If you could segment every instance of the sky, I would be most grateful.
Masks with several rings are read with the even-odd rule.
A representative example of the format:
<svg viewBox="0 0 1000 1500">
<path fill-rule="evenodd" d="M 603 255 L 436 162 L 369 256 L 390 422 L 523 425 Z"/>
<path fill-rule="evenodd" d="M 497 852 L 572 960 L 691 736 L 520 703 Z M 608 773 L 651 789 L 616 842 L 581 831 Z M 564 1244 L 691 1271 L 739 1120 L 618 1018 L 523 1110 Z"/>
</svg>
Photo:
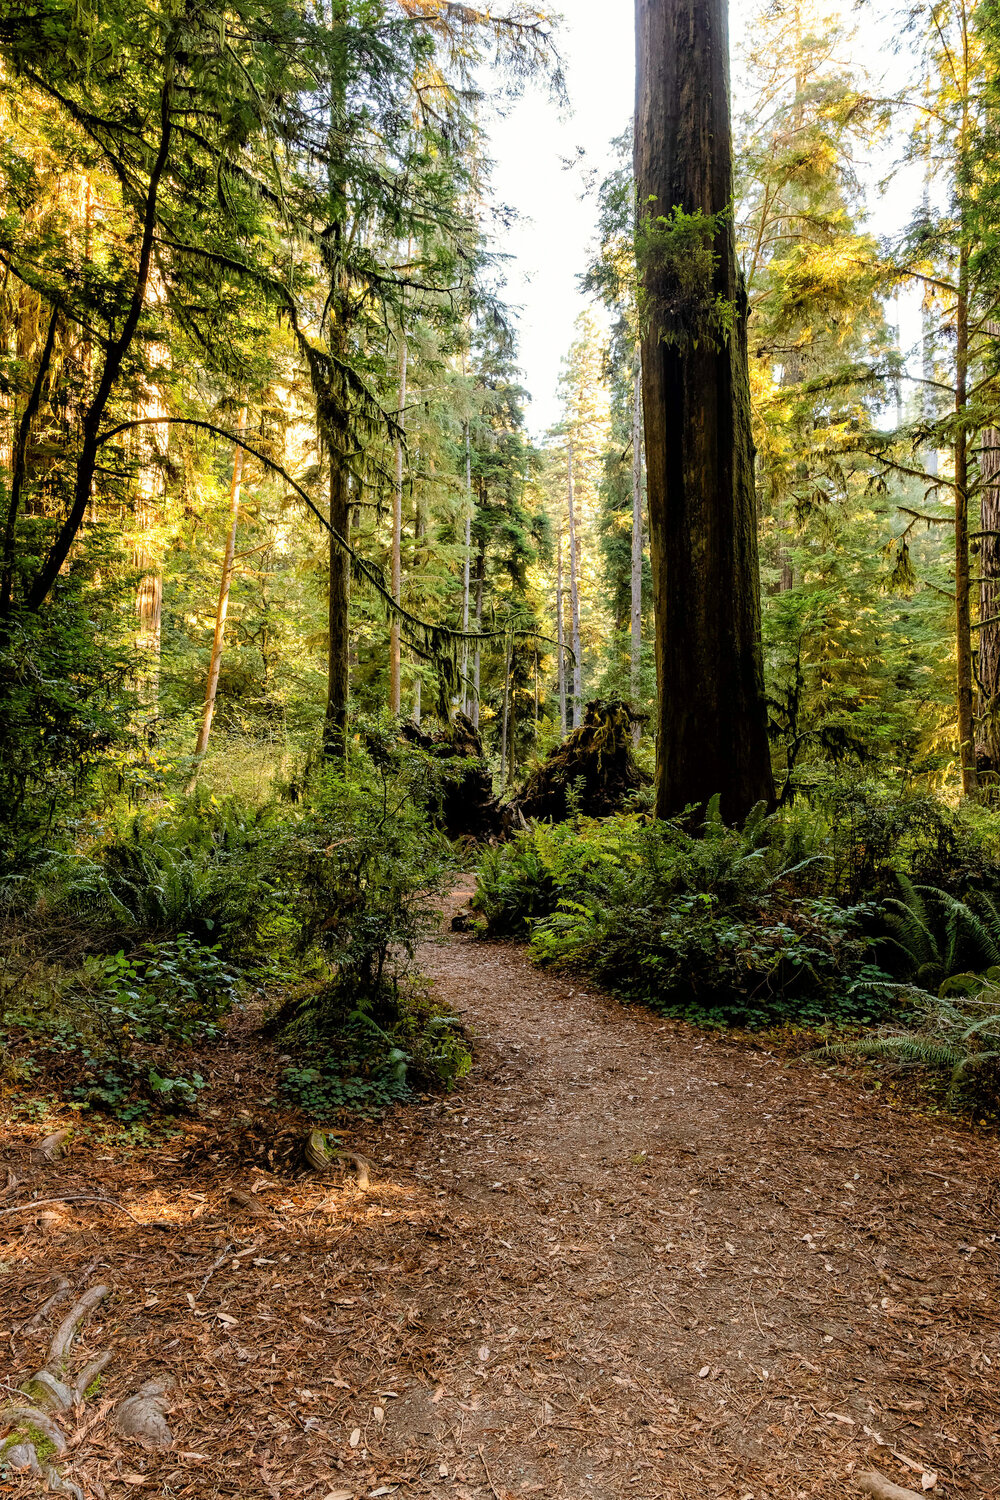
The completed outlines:
<svg viewBox="0 0 1000 1500">
<path fill-rule="evenodd" d="M 519 359 L 532 400 L 526 412 L 531 433 L 538 438 L 558 419 L 557 385 L 561 361 L 572 340 L 574 320 L 589 303 L 577 286 L 593 244 L 597 207 L 593 194 L 583 197 L 588 175 L 598 184 L 611 166 L 610 142 L 627 127 L 634 104 L 634 61 L 633 0 L 562 0 L 563 25 L 559 27 L 558 44 L 564 64 L 571 109 L 560 109 L 542 89 L 532 89 L 490 128 L 490 148 L 494 163 L 493 183 L 496 200 L 515 209 L 519 219 L 502 235 L 500 248 L 506 255 L 507 300 L 519 311 Z"/>
<path fill-rule="evenodd" d="M 610 143 L 626 129 L 634 106 L 634 0 L 562 0 L 557 42 L 564 64 L 570 107 L 560 109 L 542 88 L 532 88 L 489 126 L 495 200 L 517 211 L 516 222 L 500 236 L 500 248 L 506 256 L 506 298 L 518 313 L 519 361 L 531 400 L 527 408 L 528 430 L 538 439 L 559 417 L 557 386 L 561 362 L 573 338 L 575 318 L 593 302 L 579 290 L 579 278 L 592 255 L 597 208 L 594 190 L 614 163 Z M 884 1 L 868 11 L 859 45 L 866 50 L 866 63 L 878 65 L 878 53 L 892 69 L 888 48 L 890 5 Z M 738 89 L 739 51 L 746 16 L 756 10 L 756 0 L 731 0 L 731 36 L 735 85 Z M 903 214 L 902 199 L 910 200 L 909 188 L 897 195 L 890 190 L 872 227 L 883 233 Z M 904 345 L 918 332 L 916 304 L 904 297 L 902 309 Z"/>
</svg>

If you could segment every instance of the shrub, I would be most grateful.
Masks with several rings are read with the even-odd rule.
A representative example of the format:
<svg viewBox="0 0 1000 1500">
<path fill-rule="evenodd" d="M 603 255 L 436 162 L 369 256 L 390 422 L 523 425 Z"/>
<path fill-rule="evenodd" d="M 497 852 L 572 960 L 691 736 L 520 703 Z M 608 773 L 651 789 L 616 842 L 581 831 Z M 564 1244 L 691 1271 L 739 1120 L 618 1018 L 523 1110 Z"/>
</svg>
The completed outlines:
<svg viewBox="0 0 1000 1500">
<path fill-rule="evenodd" d="M 867 1019 L 884 1009 L 884 1003 L 852 992 L 850 982 L 868 964 L 870 942 L 863 931 L 873 912 L 867 904 L 844 907 L 808 888 L 826 881 L 827 855 L 809 851 L 798 824 L 792 841 L 784 821 L 758 808 L 740 831 L 723 825 L 715 802 L 698 834 L 681 819 L 647 823 L 640 815 L 534 829 L 482 860 L 475 902 L 490 932 L 528 931 L 533 955 L 541 962 L 583 968 L 627 998 L 715 1023 L 762 1025 L 787 1016 L 819 1022 L 834 1015 L 843 1020 Z"/>
</svg>

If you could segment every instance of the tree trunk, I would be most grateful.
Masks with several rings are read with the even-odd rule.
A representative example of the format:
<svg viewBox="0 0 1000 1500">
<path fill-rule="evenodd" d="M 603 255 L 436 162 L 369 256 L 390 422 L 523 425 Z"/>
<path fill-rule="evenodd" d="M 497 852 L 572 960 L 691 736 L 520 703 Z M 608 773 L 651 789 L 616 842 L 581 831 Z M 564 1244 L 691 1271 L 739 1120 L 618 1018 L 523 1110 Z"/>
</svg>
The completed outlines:
<svg viewBox="0 0 1000 1500">
<path fill-rule="evenodd" d="M 968 471 L 968 434 L 965 428 L 969 355 L 968 250 L 964 237 L 959 256 L 958 294 L 956 301 L 956 380 L 955 407 L 957 419 L 954 446 L 955 514 L 955 563 L 957 722 L 962 788 L 965 797 L 974 798 L 979 790 L 976 762 L 971 631 L 971 600 L 969 556 Z"/>
<path fill-rule="evenodd" d="M 477 635 L 481 635 L 482 625 L 483 597 L 485 580 L 485 540 L 482 541 L 477 557 L 475 617 L 475 630 Z M 474 650 L 473 695 L 471 719 L 474 726 L 478 732 L 480 719 L 481 648 L 477 639 Z"/>
<path fill-rule="evenodd" d="M 391 589 L 393 597 L 398 604 L 401 594 L 401 553 L 403 474 L 403 447 L 401 438 L 397 436 L 395 447 L 395 481 L 391 559 Z M 393 618 L 390 627 L 390 673 L 389 706 L 391 714 L 399 715 L 401 706 L 401 655 L 399 622 Z M 405 336 L 401 330 L 399 356 L 399 405 L 398 422 L 402 428 L 405 424 L 407 361 L 407 347 Z"/>
<path fill-rule="evenodd" d="M 462 598 L 462 631 L 467 634 L 469 627 L 471 563 L 471 524 L 472 502 L 470 425 L 465 422 L 465 480 L 466 512 L 464 533 L 463 593 Z M 469 711 L 469 687 L 468 682 L 469 642 L 465 640 L 462 647 L 462 710 L 466 715 Z"/>
<path fill-rule="evenodd" d="M 153 260 L 154 242 L 157 223 L 159 186 L 167 165 L 173 130 L 172 107 L 174 84 L 174 50 L 178 41 L 171 35 L 160 94 L 160 126 L 157 152 L 151 167 L 142 216 L 142 230 L 137 258 L 133 290 L 119 332 L 106 344 L 103 365 L 97 387 L 81 422 L 82 443 L 76 463 L 73 499 L 70 509 L 28 591 L 26 601 L 29 610 L 38 610 L 44 602 L 64 565 L 91 503 L 93 483 L 100 450 L 100 431 L 108 403 L 136 334 L 144 308 Z"/>
<path fill-rule="evenodd" d="M 643 462 L 642 455 L 642 411 L 641 348 L 637 343 L 633 364 L 632 469 L 632 500 L 633 504 L 631 550 L 631 623 L 630 689 L 634 709 L 638 708 L 640 692 L 641 653 L 643 525 L 642 487 Z M 638 744 L 641 733 L 641 724 L 637 721 L 633 727 L 633 743 Z"/>
<path fill-rule="evenodd" d="M 225 548 L 202 720 L 195 748 L 195 764 L 186 790 L 190 794 L 196 783 L 201 762 L 208 748 L 223 654 L 225 626 L 233 572 L 240 508 L 243 461 L 244 455 L 242 447 L 237 446 L 234 452 L 230 499 L 230 522 Z M 245 410 L 240 417 L 240 431 L 246 426 L 247 416 Z"/>
<path fill-rule="evenodd" d="M 557 685 L 561 736 L 565 738 L 567 730 L 566 697 L 566 673 L 564 627 L 563 582 L 563 544 L 562 531 L 560 526 L 557 545 L 556 610 L 557 632 Z"/>
<path fill-rule="evenodd" d="M 1000 428 L 993 427 L 983 430 L 980 466 L 981 496 L 981 529 L 979 614 L 980 622 L 978 660 L 980 746 L 995 784 L 1000 773 L 1000 479 Z"/>
<path fill-rule="evenodd" d="M 756 802 L 775 799 L 767 738 L 760 628 L 760 592 L 746 338 L 747 298 L 738 267 L 730 216 L 717 227 L 713 246 L 716 262 L 706 296 L 723 298 L 732 310 L 732 330 L 716 339 L 681 337 L 666 341 L 663 305 L 681 289 L 659 278 L 654 264 L 642 270 L 651 313 L 641 349 L 648 508 L 655 605 L 658 700 L 656 814 L 666 817 L 720 793 L 723 815 L 733 822 L 745 816 Z M 635 171 L 638 202 L 667 217 L 676 205 L 689 214 L 727 215 L 733 198 L 726 0 L 636 0 L 637 56 Z"/>
<path fill-rule="evenodd" d="M 582 721 L 582 671 L 580 637 L 579 568 L 579 553 L 575 512 L 573 463 L 574 459 L 573 442 L 570 438 L 568 449 L 567 489 L 569 545 L 572 647 L 574 655 L 572 674 L 572 727 L 576 728 Z"/>
<path fill-rule="evenodd" d="M 329 637 L 327 698 L 323 739 L 324 756 L 328 759 L 342 759 L 346 756 L 349 694 L 349 634 L 350 558 L 336 545 L 331 535 L 329 550 L 329 595 L 328 618 Z M 346 461 L 346 433 L 342 433 L 345 446 L 330 449 L 330 526 L 342 537 L 347 537 L 351 519 L 350 474 Z"/>
<path fill-rule="evenodd" d="M 507 747 L 510 704 L 511 637 L 508 631 L 505 636 L 504 674 L 502 702 L 501 749 L 500 776 L 501 790 L 506 786 L 508 759 L 508 745 Z"/>
</svg>

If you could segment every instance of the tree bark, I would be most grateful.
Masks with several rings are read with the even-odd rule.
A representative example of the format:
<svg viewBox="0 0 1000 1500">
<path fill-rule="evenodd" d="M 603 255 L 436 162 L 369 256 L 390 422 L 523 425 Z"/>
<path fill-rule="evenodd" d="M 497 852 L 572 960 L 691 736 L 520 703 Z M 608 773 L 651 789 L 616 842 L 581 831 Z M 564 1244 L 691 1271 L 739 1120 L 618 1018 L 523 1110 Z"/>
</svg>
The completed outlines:
<svg viewBox="0 0 1000 1500">
<path fill-rule="evenodd" d="M 471 525 L 472 503 L 470 425 L 466 420 L 464 433 L 465 445 L 465 483 L 466 511 L 464 531 L 464 548 L 462 614 L 462 629 L 466 634 L 469 630 L 471 562 Z M 469 642 L 465 640 L 462 649 L 462 710 L 466 715 L 469 711 L 469 689 L 468 680 Z"/>
<path fill-rule="evenodd" d="M 506 786 L 508 761 L 508 730 L 510 706 L 510 682 L 512 637 L 508 632 L 505 636 L 504 675 L 502 705 L 500 780 L 501 790 Z"/>
<path fill-rule="evenodd" d="M 979 736 L 981 749 L 995 783 L 1000 771 L 1000 625 L 997 618 L 1000 614 L 1000 428 L 990 427 L 982 432 L 980 466 L 981 498 L 981 529 L 979 615 L 981 625 L 978 638 Z"/>
<path fill-rule="evenodd" d="M 565 738 L 567 730 L 566 695 L 566 671 L 564 629 L 563 578 L 563 543 L 562 530 L 560 525 L 557 544 L 556 603 L 557 647 L 557 687 L 561 736 Z"/>
<path fill-rule="evenodd" d="M 348 556 L 331 539 L 329 550 L 329 594 L 328 617 L 329 641 L 327 698 L 323 739 L 324 756 L 328 759 L 342 759 L 346 756 L 349 696 L 349 634 L 350 564 Z M 345 448 L 335 448 L 330 451 L 330 525 L 342 538 L 348 535 L 351 517 L 350 478 Z"/>
<path fill-rule="evenodd" d="M 477 557 L 475 607 L 475 633 L 481 635 L 485 571 L 485 539 L 481 542 Z M 480 719 L 481 648 L 477 639 L 474 650 L 473 685 L 473 696 L 471 717 L 474 727 L 478 732 Z"/>
<path fill-rule="evenodd" d="M 240 508 L 243 462 L 243 449 L 237 445 L 234 452 L 230 498 L 230 523 L 226 542 L 202 719 L 195 749 L 195 765 L 186 791 L 191 792 L 196 782 L 201 762 L 208 748 L 223 654 L 225 627 L 234 563 Z M 246 426 L 247 415 L 246 410 L 240 416 L 240 430 Z"/>
<path fill-rule="evenodd" d="M 641 346 L 637 345 L 634 353 L 633 372 L 632 461 L 632 500 L 633 504 L 631 550 L 631 621 L 630 690 L 634 708 L 638 708 L 640 693 L 641 647 L 643 525 L 642 486 L 643 465 L 642 424 Z M 633 741 L 637 746 L 641 733 L 641 724 L 637 721 L 633 727 Z"/>
<path fill-rule="evenodd" d="M 401 437 L 397 436 L 395 447 L 395 481 L 391 559 L 391 589 L 394 600 L 399 603 L 401 592 L 401 556 L 403 469 L 403 447 Z M 401 658 L 399 621 L 393 619 L 390 625 L 390 673 L 389 704 L 390 712 L 398 716 L 401 708 Z M 399 356 L 399 406 L 398 421 L 401 429 L 405 424 L 407 361 L 407 346 L 405 336 L 401 329 Z"/>
<path fill-rule="evenodd" d="M 574 486 L 574 451 L 572 438 L 569 440 L 567 460 L 567 496 L 568 514 L 572 649 L 574 654 L 572 673 L 572 727 L 576 728 L 582 721 L 582 671 L 580 637 L 579 564 L 579 553 L 575 511 Z"/>
<path fill-rule="evenodd" d="M 676 297 L 677 287 L 656 286 L 654 271 L 642 268 L 651 311 L 641 345 L 648 509 L 655 606 L 658 697 L 656 814 L 665 818 L 720 793 L 723 816 L 738 821 L 760 800 L 773 803 L 774 791 L 767 738 L 760 627 L 760 592 L 746 338 L 747 307 L 730 215 L 715 234 L 711 293 L 728 302 L 733 314 L 731 332 L 717 339 L 665 341 L 659 307 L 665 290 Z M 636 0 L 637 74 L 635 173 L 639 208 L 667 217 L 676 205 L 689 214 L 728 215 L 733 198 L 726 0 Z"/>
<path fill-rule="evenodd" d="M 968 471 L 968 434 L 965 428 L 969 355 L 968 250 L 964 234 L 959 254 L 958 294 L 956 300 L 956 376 L 955 407 L 957 419 L 954 446 L 955 508 L 956 681 L 957 699 L 957 722 L 962 789 L 966 797 L 974 798 L 979 790 L 976 761 L 971 630 L 971 600 L 969 556 Z"/>
<path fill-rule="evenodd" d="M 11 485 L 4 531 L 2 565 L 0 580 L 0 615 L 8 613 L 13 597 L 13 580 L 16 546 L 16 526 L 27 466 L 27 447 L 33 421 L 38 412 L 51 361 L 59 318 L 59 307 L 54 307 L 51 313 L 47 335 L 43 346 L 31 391 L 18 425 L 11 456 Z"/>
</svg>

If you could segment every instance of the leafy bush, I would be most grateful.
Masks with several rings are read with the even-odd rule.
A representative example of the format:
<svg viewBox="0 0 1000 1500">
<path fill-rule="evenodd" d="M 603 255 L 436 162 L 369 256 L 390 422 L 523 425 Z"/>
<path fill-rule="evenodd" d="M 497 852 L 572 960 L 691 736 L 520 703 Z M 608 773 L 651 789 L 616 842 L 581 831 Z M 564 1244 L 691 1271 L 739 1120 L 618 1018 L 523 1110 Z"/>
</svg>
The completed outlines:
<svg viewBox="0 0 1000 1500">
<path fill-rule="evenodd" d="M 308 980 L 305 996 L 283 1007 L 273 1025 L 297 1054 L 289 1085 L 303 1100 L 316 1092 L 345 1102 L 399 1097 L 415 1079 L 448 1085 L 468 1067 L 468 1050 L 452 1018 L 427 1010 L 410 983 L 415 946 L 438 919 L 432 898 L 453 858 L 425 812 L 435 789 L 420 754 L 397 748 L 383 754 L 356 751 L 349 773 L 315 770 L 295 802 L 258 804 L 201 793 L 110 824 L 83 853 L 59 853 L 30 881 L 9 884 L 0 937 L 0 1000 L 63 1075 L 71 1056 L 78 1076 L 65 1085 L 72 1098 L 126 1115 L 157 1102 L 171 1108 L 193 1104 L 199 1082 L 148 1049 L 212 1043 L 241 971 L 268 983 Z"/>
<path fill-rule="evenodd" d="M 135 592 L 123 584 L 108 537 L 95 527 L 85 538 L 73 569 L 60 580 L 46 607 L 38 612 L 13 608 L 0 622 L 0 877 L 29 871 L 45 856 L 48 844 L 64 834 L 70 819 L 80 817 L 100 765 L 135 743 L 131 712 L 137 663 L 130 617 Z M 117 579 L 114 586 L 97 582 L 103 576 Z M 95 614 L 101 618 L 101 630 L 94 630 Z"/>
<path fill-rule="evenodd" d="M 867 1020 L 884 1011 L 885 1002 L 851 989 L 851 982 L 869 963 L 871 907 L 866 904 L 844 906 L 808 888 L 827 880 L 828 855 L 806 851 L 801 826 L 791 839 L 786 823 L 758 808 L 740 831 L 723 825 L 715 802 L 700 833 L 693 833 L 683 818 L 649 823 L 639 816 L 536 828 L 483 858 L 475 902 L 490 932 L 529 931 L 533 957 L 544 963 L 583 968 L 625 997 L 712 1023 L 762 1025 L 790 1016 L 818 1023 L 835 1015 L 840 1020 Z"/>
<path fill-rule="evenodd" d="M 46 1005 L 19 1019 L 36 1057 L 47 1057 L 52 1070 L 65 1079 L 65 1096 L 84 1107 L 107 1109 L 126 1120 L 135 1120 L 155 1108 L 173 1110 L 193 1107 L 204 1082 L 200 1074 L 179 1069 L 177 1048 L 212 1041 L 219 1035 L 219 1021 L 236 996 L 236 975 L 213 950 L 186 934 L 163 943 L 146 945 L 132 954 L 88 955 L 78 970 L 60 978 Z"/>
<path fill-rule="evenodd" d="M 286 1035 L 295 1045 L 296 1061 L 282 1074 L 281 1087 L 285 1095 L 317 1117 L 347 1110 L 371 1114 L 410 1095 L 414 1087 L 453 1087 L 471 1068 L 471 1051 L 457 1015 L 412 995 L 399 996 L 395 1007 L 381 1006 L 381 1019 L 377 1022 L 367 1008 L 344 1013 L 342 991 L 338 991 L 321 1004 L 302 1014 Z"/>
<path fill-rule="evenodd" d="M 129 958 L 122 950 L 111 956 L 87 958 L 78 990 L 87 1009 L 105 1033 L 119 1048 L 123 1038 L 155 1043 L 173 1041 L 188 1045 L 217 1038 L 219 1021 L 236 997 L 237 975 L 222 961 L 217 948 L 208 948 L 186 933 L 175 939 L 147 946 Z"/>
</svg>

